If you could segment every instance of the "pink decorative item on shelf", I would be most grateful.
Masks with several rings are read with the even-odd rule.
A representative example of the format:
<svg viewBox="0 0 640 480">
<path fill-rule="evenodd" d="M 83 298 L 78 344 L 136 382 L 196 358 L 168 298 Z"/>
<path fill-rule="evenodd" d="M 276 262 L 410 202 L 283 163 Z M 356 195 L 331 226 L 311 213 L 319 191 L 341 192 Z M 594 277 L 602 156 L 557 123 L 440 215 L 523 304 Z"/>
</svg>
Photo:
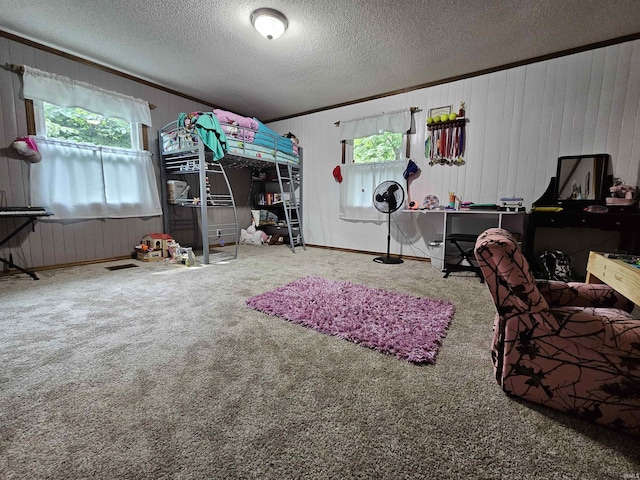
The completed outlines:
<svg viewBox="0 0 640 480">
<path fill-rule="evenodd" d="M 620 180 L 618 179 L 614 185 L 610 189 L 611 196 L 606 198 L 606 204 L 616 206 L 630 206 L 634 204 L 636 200 L 637 188 L 633 186 L 625 184 Z"/>
</svg>

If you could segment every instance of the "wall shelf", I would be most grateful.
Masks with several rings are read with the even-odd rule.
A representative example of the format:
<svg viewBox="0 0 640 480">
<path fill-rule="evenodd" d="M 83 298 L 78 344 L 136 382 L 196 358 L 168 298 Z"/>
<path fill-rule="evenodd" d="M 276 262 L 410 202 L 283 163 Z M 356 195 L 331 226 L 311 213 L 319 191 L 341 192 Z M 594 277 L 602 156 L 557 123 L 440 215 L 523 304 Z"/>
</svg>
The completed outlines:
<svg viewBox="0 0 640 480">
<path fill-rule="evenodd" d="M 470 120 L 465 117 L 460 117 L 462 118 L 457 118 L 453 120 L 444 121 L 436 122 L 429 124 L 427 124 L 427 128 L 429 131 L 434 130 L 459 126 L 463 126 Z"/>
</svg>

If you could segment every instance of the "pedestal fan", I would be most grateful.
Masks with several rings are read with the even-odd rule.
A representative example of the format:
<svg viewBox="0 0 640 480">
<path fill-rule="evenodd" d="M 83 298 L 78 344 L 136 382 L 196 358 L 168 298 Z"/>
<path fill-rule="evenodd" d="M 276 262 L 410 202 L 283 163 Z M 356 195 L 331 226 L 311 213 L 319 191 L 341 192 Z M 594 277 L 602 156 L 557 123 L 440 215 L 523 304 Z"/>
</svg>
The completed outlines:
<svg viewBox="0 0 640 480">
<path fill-rule="evenodd" d="M 403 263 L 402 259 L 398 257 L 390 257 L 390 243 L 391 237 L 390 233 L 391 227 L 391 214 L 400 208 L 404 201 L 404 191 L 400 184 L 395 181 L 389 180 L 383 182 L 377 186 L 373 194 L 373 202 L 376 209 L 381 212 L 388 214 L 387 256 L 373 258 L 376 263 L 395 264 Z"/>
</svg>

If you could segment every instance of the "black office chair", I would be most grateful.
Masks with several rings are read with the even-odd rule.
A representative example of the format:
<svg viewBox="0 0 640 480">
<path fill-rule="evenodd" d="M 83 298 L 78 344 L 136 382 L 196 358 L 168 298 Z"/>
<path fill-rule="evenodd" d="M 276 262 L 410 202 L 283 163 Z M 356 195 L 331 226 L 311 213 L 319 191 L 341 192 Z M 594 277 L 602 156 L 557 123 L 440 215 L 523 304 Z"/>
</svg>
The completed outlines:
<svg viewBox="0 0 640 480">
<path fill-rule="evenodd" d="M 473 272 L 480 277 L 481 283 L 484 283 L 484 278 L 480 268 L 475 258 L 474 251 L 475 244 L 478 235 L 474 234 L 453 233 L 446 236 L 445 241 L 452 243 L 456 247 L 459 253 L 457 262 L 445 262 L 444 274 L 443 278 L 447 278 L 452 272 Z"/>
</svg>

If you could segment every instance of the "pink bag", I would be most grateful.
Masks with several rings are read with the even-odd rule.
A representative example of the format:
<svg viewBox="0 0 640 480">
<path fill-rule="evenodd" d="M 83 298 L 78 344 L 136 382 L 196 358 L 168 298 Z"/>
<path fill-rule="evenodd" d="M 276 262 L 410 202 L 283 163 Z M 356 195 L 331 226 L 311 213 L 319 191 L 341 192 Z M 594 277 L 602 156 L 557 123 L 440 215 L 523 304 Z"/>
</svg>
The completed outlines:
<svg viewBox="0 0 640 480">
<path fill-rule="evenodd" d="M 35 139 L 31 136 L 26 136 L 22 137 L 18 137 L 12 144 L 13 148 L 28 161 L 32 163 L 36 163 L 41 161 L 42 157 L 38 149 Z"/>
</svg>

